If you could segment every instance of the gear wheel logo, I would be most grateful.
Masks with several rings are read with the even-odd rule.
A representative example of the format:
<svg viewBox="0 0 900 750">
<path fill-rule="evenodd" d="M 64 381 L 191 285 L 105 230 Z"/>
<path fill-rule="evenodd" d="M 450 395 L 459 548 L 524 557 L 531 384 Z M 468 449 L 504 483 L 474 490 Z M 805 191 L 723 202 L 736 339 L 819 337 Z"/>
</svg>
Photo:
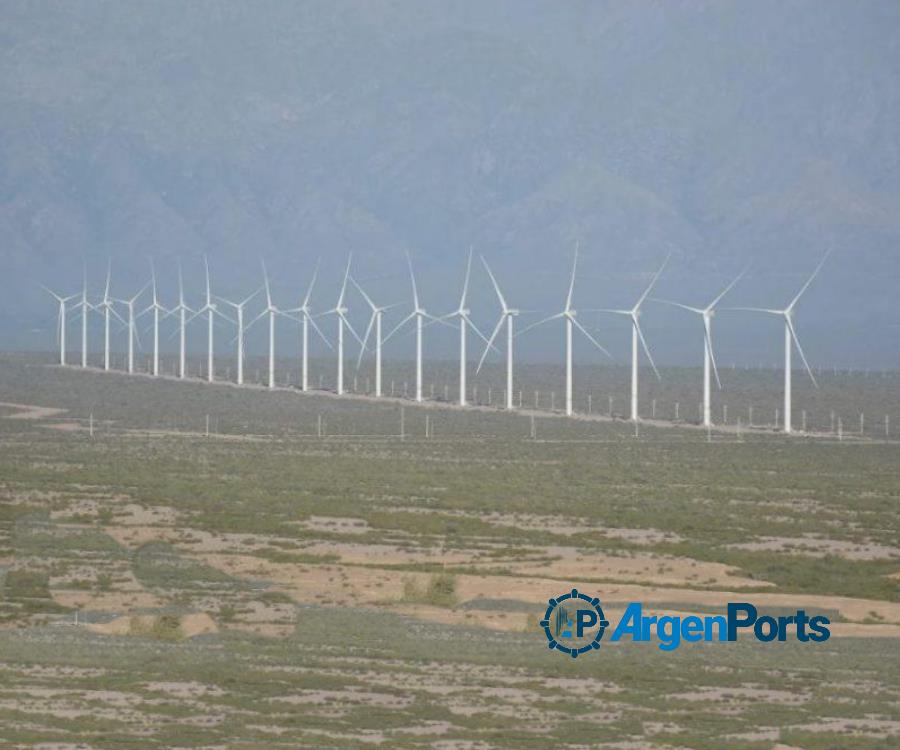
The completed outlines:
<svg viewBox="0 0 900 750">
<path fill-rule="evenodd" d="M 548 648 L 557 650 L 574 658 L 581 654 L 600 649 L 601 640 L 609 624 L 602 611 L 599 598 L 590 596 L 574 589 L 548 601 L 548 606 L 540 625 L 544 630 L 548 643 Z"/>
</svg>

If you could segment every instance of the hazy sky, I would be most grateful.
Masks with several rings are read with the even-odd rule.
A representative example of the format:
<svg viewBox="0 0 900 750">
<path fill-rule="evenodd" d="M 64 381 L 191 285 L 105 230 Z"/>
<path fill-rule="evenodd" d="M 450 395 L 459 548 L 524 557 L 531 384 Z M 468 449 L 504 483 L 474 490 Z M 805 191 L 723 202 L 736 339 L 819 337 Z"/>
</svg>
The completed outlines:
<svg viewBox="0 0 900 750">
<path fill-rule="evenodd" d="M 404 252 L 414 256 L 424 301 L 433 312 L 447 312 L 457 301 L 467 247 L 487 255 L 513 304 L 550 313 L 562 306 L 574 243 L 583 249 L 575 301 L 584 308 L 629 306 L 666 255 L 673 254 L 658 295 L 702 305 L 749 263 L 750 271 L 729 300 L 733 305 L 785 305 L 828 247 L 834 253 L 798 311 L 798 328 L 815 365 L 898 366 L 900 243 L 900 4 L 892 2 L 468 2 L 447 4 L 408 2 L 0 2 L 0 346 L 50 349 L 56 310 L 37 284 L 77 292 L 84 258 L 93 295 L 100 293 L 106 258 L 113 258 L 113 294 L 128 296 L 147 280 L 150 256 L 157 260 L 167 301 L 173 301 L 176 261 L 181 258 L 192 302 L 199 301 L 203 253 L 211 259 L 216 288 L 230 295 L 250 293 L 260 282 L 259 258 L 267 258 L 278 304 L 296 304 L 318 257 L 322 256 L 322 283 L 314 301 L 321 308 L 333 306 L 341 267 L 352 250 L 360 279 L 385 303 L 409 299 Z M 716 321 L 720 361 L 775 363 L 781 359 L 778 322 L 724 312 Z M 645 314 L 645 331 L 660 362 L 700 362 L 695 319 L 655 304 Z M 628 355 L 626 321 L 584 316 L 620 362 Z M 550 360 L 561 354 L 558 328 L 521 338 L 522 357 Z M 483 329 L 493 326 L 497 305 L 479 267 L 471 304 Z M 428 346 L 434 356 L 452 352 L 454 337 L 442 332 Z M 408 356 L 402 342 L 387 354 Z M 583 361 L 602 361 L 582 348 Z"/>
</svg>

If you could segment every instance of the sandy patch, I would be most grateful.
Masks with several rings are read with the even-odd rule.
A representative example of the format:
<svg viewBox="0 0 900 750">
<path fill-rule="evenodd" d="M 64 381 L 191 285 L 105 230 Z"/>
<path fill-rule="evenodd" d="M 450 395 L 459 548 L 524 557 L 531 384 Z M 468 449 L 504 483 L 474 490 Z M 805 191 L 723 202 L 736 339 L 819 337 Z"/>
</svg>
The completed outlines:
<svg viewBox="0 0 900 750">
<path fill-rule="evenodd" d="M 761 537 L 751 542 L 728 545 L 728 548 L 752 551 L 767 551 L 792 554 L 818 558 L 831 555 L 850 560 L 862 561 L 900 558 L 900 548 L 873 542 L 855 542 L 823 538 L 810 535 L 799 537 Z"/>
<path fill-rule="evenodd" d="M 30 420 L 36 420 L 49 418 L 60 414 L 67 413 L 67 409 L 54 408 L 35 405 L 22 404 L 6 402 L 0 402 L 0 407 L 5 407 L 20 410 L 16 413 L 5 416 L 9 419 Z"/>
<path fill-rule="evenodd" d="M 298 525 L 312 531 L 343 534 L 364 534 L 371 530 L 368 524 L 364 519 L 349 517 L 340 517 L 310 516 L 309 518 L 298 523 Z"/>
<path fill-rule="evenodd" d="M 88 629 L 94 632 L 110 635 L 130 635 L 136 625 L 148 629 L 152 627 L 156 619 L 154 615 L 138 615 L 136 616 L 123 616 L 106 623 L 95 623 L 87 625 Z M 183 636 L 188 638 L 203 634 L 217 632 L 218 628 L 214 620 L 208 615 L 204 613 L 193 613 L 179 617 L 180 630 Z"/>
</svg>

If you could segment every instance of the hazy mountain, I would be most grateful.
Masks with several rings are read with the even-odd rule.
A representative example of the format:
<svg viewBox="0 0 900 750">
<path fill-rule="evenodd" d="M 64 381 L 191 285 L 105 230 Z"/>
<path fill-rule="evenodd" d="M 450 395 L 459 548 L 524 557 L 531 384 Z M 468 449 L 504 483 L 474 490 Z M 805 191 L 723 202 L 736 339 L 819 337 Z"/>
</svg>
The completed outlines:
<svg viewBox="0 0 900 750">
<path fill-rule="evenodd" d="M 626 304 L 670 250 L 674 257 L 659 294 L 699 303 L 752 260 L 752 271 L 735 293 L 734 303 L 775 305 L 787 300 L 827 247 L 836 251 L 801 311 L 801 329 L 813 359 L 822 364 L 899 365 L 897 291 L 900 266 L 900 4 L 888 2 L 521 2 L 418 3 L 414 2 L 5 2 L 0 3 L 0 341 L 7 346 L 49 346 L 55 311 L 36 283 L 76 291 L 83 256 L 97 291 L 107 256 L 113 259 L 115 293 L 133 292 L 147 275 L 147 256 L 158 258 L 171 296 L 175 257 L 183 259 L 191 292 L 199 291 L 199 257 L 208 252 L 221 289 L 250 292 L 259 282 L 258 257 L 266 256 L 281 299 L 297 298 L 317 255 L 325 257 L 321 305 L 331 303 L 337 270 L 352 249 L 362 277 L 382 277 L 380 290 L 392 300 L 406 296 L 403 250 L 415 255 L 430 308 L 453 304 L 468 245 L 494 258 L 498 274 L 521 307 L 551 309 L 561 305 L 573 244 L 580 240 L 584 263 L 577 296 L 584 308 Z M 779 341 L 771 322 L 722 318 L 724 359 L 774 361 Z M 696 345 L 684 352 L 670 332 L 695 322 L 656 307 L 646 321 L 662 360 L 694 361 Z M 531 356 L 556 356 L 557 345 L 548 332 L 530 341 Z M 479 280 L 477 310 L 494 315 L 488 288 Z M 610 339 L 621 355 L 623 339 L 615 332 Z"/>
</svg>

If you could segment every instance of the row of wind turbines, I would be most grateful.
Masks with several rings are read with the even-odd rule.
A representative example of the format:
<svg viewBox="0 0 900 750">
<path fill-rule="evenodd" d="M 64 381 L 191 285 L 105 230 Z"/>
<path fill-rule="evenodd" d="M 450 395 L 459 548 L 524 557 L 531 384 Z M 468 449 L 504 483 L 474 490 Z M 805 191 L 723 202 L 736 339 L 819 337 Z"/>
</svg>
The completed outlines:
<svg viewBox="0 0 900 750">
<path fill-rule="evenodd" d="M 255 323 L 268 319 L 268 388 L 275 388 L 276 317 L 285 317 L 300 324 L 301 365 L 300 390 L 309 391 L 309 356 L 310 328 L 337 356 L 336 393 L 345 394 L 345 339 L 349 334 L 358 344 L 357 372 L 361 366 L 373 334 L 375 398 L 382 397 L 382 353 L 384 344 L 412 324 L 415 335 L 415 401 L 423 401 L 423 344 L 425 328 L 435 323 L 459 328 L 459 406 L 467 406 L 468 332 L 474 333 L 484 345 L 476 370 L 476 376 L 505 328 L 505 408 L 514 410 L 514 340 L 520 335 L 552 321 L 563 320 L 565 359 L 565 414 L 573 416 L 573 340 L 576 330 L 607 357 L 612 357 L 579 320 L 573 298 L 578 264 L 578 249 L 576 245 L 564 308 L 516 332 L 515 319 L 526 311 L 510 306 L 485 257 L 480 258 L 497 298 L 501 312 L 489 337 L 472 320 L 468 301 L 473 255 L 469 250 L 459 304 L 455 310 L 440 316 L 431 315 L 421 303 L 411 258 L 407 257 L 412 296 L 411 311 L 383 336 L 384 313 L 405 303 L 378 305 L 351 272 L 352 256 L 348 258 L 335 307 L 315 314 L 310 304 L 318 273 L 318 262 L 299 306 L 282 310 L 273 303 L 267 268 L 262 262 L 263 285 L 241 300 L 229 300 L 212 293 L 208 260 L 204 259 L 206 284 L 204 305 L 194 310 L 185 303 L 183 278 L 179 267 L 177 303 L 169 309 L 160 303 L 155 268 L 151 261 L 151 280 L 129 299 L 110 296 L 111 263 L 108 267 L 103 297 L 89 302 L 86 272 L 80 294 L 65 296 L 43 287 L 58 303 L 59 363 L 66 366 L 67 314 L 70 308 L 81 312 L 81 367 L 88 367 L 88 315 L 93 312 L 103 316 L 103 369 L 111 369 L 110 337 L 113 318 L 128 330 L 127 372 L 134 373 L 135 345 L 140 346 L 137 319 L 152 315 L 152 375 L 160 376 L 160 321 L 175 316 L 179 347 L 177 377 L 186 378 L 186 343 L 188 326 L 194 319 L 205 316 L 207 325 L 207 380 L 214 382 L 214 327 L 218 318 L 236 328 L 236 383 L 244 385 L 245 334 Z M 668 256 L 630 309 L 591 308 L 580 312 L 606 313 L 626 318 L 632 327 L 630 418 L 639 421 L 639 374 L 641 349 L 657 378 L 661 378 L 640 325 L 645 303 L 649 301 L 678 308 L 699 316 L 703 331 L 703 426 L 711 427 L 711 379 L 721 388 L 713 347 L 712 322 L 721 302 L 747 272 L 741 272 L 703 308 L 650 296 L 668 263 Z M 827 254 L 784 309 L 742 307 L 720 308 L 779 316 L 784 321 L 784 432 L 792 433 L 792 355 L 795 345 L 813 385 L 817 383 L 801 346 L 794 323 L 795 306 L 821 270 Z M 347 293 L 351 284 L 371 312 L 364 335 L 360 337 L 348 318 Z M 244 323 L 247 304 L 263 293 L 266 307 L 248 323 Z M 336 323 L 336 339 L 333 346 L 316 321 L 332 315 Z M 150 304 L 136 311 L 137 302 L 150 291 Z M 222 307 L 229 308 L 234 317 L 223 312 Z"/>
</svg>

